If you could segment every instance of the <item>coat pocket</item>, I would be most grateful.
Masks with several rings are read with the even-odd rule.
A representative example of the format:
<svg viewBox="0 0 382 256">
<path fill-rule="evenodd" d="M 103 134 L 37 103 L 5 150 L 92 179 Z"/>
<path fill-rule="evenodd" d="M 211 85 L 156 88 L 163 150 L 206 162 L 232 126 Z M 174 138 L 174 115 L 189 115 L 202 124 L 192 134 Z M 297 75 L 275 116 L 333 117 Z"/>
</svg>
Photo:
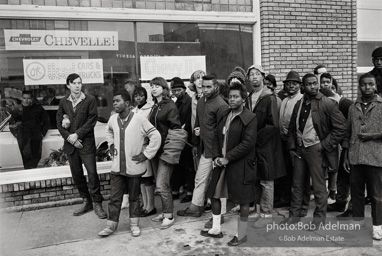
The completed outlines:
<svg viewBox="0 0 382 256">
<path fill-rule="evenodd" d="M 256 181 L 257 173 L 257 162 L 256 160 L 247 158 L 248 159 L 245 159 L 244 178 L 244 184 L 252 184 Z"/>
</svg>

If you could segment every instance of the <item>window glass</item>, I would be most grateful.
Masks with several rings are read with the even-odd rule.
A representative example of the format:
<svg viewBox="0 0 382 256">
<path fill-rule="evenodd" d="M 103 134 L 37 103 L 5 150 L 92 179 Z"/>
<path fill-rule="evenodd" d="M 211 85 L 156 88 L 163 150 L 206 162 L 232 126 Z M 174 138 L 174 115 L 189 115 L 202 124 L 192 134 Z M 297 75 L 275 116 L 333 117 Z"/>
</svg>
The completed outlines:
<svg viewBox="0 0 382 256">
<path fill-rule="evenodd" d="M 358 41 L 358 51 L 357 66 L 360 67 L 373 67 L 372 59 L 371 55 L 374 49 L 375 49 L 382 46 L 382 42 L 375 41 L 373 42 Z"/>
<path fill-rule="evenodd" d="M 253 61 L 253 50 L 252 27 L 248 25 L 210 24 L 186 23 L 151 23 L 137 22 L 137 35 L 139 56 L 205 56 L 206 68 L 205 72 L 216 74 L 217 78 L 225 80 L 235 66 L 240 66 L 244 68 L 249 67 Z M 187 78 L 191 76 L 193 69 Z"/>
<path fill-rule="evenodd" d="M 62 147 L 63 141 L 57 132 L 56 116 L 59 100 L 68 96 L 69 92 L 65 85 L 65 79 L 69 73 L 79 73 L 83 79 L 83 92 L 95 96 L 97 100 L 99 120 L 95 129 L 97 146 L 106 141 L 104 132 L 104 128 L 112 110 L 112 104 L 113 92 L 123 88 L 127 79 L 137 79 L 137 75 L 134 51 L 134 39 L 133 22 L 117 22 L 50 20 L 0 20 L 0 69 L 1 121 L 7 120 L 8 113 L 18 107 L 17 103 L 22 99 L 22 90 L 31 90 L 36 104 L 41 104 L 49 114 L 50 120 L 50 129 L 43 141 L 42 156 L 39 166 L 42 166 L 44 161 L 52 151 Z M 18 157 L 0 157 L 0 170 L 11 168 L 22 168 L 22 162 L 18 150 L 16 138 L 12 137 L 9 127 L 4 126 L 0 135 L 1 147 L 13 148 L 8 152 L 14 152 Z"/>
</svg>

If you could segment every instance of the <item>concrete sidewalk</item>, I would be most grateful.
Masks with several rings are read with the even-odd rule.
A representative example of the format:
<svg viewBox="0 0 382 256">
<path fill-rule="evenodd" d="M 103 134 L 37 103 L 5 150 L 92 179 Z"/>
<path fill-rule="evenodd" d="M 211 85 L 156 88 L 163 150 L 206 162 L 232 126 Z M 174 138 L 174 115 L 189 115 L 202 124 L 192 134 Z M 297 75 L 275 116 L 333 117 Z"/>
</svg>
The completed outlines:
<svg viewBox="0 0 382 256">
<path fill-rule="evenodd" d="M 224 237 L 220 239 L 205 238 L 199 234 L 212 213 L 206 213 L 200 218 L 182 217 L 176 216 L 176 223 L 168 229 L 164 230 L 159 229 L 160 223 L 152 222 L 151 218 L 141 218 L 140 226 L 142 232 L 140 237 L 133 238 L 129 230 L 128 208 L 122 211 L 119 226 L 116 233 L 107 238 L 99 238 L 97 233 L 105 227 L 106 220 L 99 220 L 93 211 L 79 217 L 75 217 L 71 214 L 80 205 L 72 205 L 33 211 L 1 214 L 0 247 L 0 255 L 4 256 L 23 255 L 93 255 L 147 255 L 151 256 L 156 255 L 295 255 L 344 255 L 348 256 L 357 255 L 382 255 L 382 241 L 373 241 L 373 247 L 354 248 L 328 247 L 323 248 L 319 247 L 288 247 L 240 247 L 236 248 L 228 247 L 227 243 L 235 235 L 237 228 L 237 214 L 228 214 L 225 218 L 225 222 L 222 226 Z M 179 200 L 175 200 L 175 210 L 183 209 L 189 204 L 180 204 Z M 287 209 L 277 209 L 276 214 L 287 216 Z M 313 213 L 314 202 L 310 203 L 309 217 Z M 366 207 L 366 216 L 370 216 L 370 206 Z M 160 201 L 157 195 L 155 204 L 160 207 Z M 328 213 L 328 216 L 334 216 L 339 213 Z M 104 207 L 107 208 L 107 202 L 104 202 Z"/>
</svg>

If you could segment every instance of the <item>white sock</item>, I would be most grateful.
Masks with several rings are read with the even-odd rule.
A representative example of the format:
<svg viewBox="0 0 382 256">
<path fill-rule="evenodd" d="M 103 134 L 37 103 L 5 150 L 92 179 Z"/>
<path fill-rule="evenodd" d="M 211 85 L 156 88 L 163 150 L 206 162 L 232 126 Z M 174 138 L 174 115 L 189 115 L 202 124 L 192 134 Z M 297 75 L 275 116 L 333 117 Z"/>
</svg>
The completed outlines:
<svg viewBox="0 0 382 256">
<path fill-rule="evenodd" d="M 217 215 L 212 215 L 213 217 L 213 223 L 212 227 L 208 232 L 209 234 L 213 234 L 217 235 L 217 234 L 221 233 L 221 214 Z"/>
</svg>

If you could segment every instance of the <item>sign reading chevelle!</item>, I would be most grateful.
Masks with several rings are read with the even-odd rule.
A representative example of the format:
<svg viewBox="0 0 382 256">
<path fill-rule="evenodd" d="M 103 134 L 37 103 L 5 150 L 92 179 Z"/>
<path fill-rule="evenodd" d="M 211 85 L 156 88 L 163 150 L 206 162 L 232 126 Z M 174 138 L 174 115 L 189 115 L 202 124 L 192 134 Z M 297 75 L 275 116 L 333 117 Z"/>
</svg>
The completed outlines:
<svg viewBox="0 0 382 256">
<path fill-rule="evenodd" d="M 103 63 L 102 59 L 23 59 L 23 62 L 25 85 L 35 85 L 58 84 L 66 84 L 66 79 L 69 74 L 76 73 L 80 75 L 84 84 L 95 83 L 104 83 L 103 70 Z"/>
<path fill-rule="evenodd" d="M 81 31 L 59 30 L 14 30 L 4 29 L 5 45 L 6 50 L 84 50 L 88 51 L 95 50 L 118 50 L 118 31 Z"/>
</svg>

